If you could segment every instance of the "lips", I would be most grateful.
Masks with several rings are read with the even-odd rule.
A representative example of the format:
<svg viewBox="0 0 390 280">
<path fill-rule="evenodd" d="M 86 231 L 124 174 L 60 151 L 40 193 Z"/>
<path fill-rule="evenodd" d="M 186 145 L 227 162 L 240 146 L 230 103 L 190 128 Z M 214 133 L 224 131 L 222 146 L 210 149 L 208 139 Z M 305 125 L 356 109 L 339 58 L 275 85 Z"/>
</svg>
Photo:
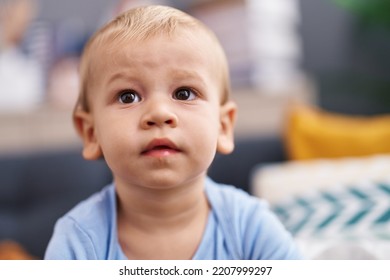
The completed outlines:
<svg viewBox="0 0 390 280">
<path fill-rule="evenodd" d="M 145 155 L 155 157 L 162 157 L 172 155 L 177 153 L 180 152 L 180 151 L 176 145 L 170 140 L 165 138 L 161 139 L 155 139 L 151 141 L 141 153 L 143 155 Z"/>
</svg>

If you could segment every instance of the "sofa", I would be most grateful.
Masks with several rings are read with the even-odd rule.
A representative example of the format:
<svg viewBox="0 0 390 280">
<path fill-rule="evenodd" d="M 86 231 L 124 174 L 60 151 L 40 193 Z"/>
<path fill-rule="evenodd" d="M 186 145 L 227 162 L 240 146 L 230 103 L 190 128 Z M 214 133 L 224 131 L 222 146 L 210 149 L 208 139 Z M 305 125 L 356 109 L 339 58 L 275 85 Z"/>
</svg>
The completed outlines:
<svg viewBox="0 0 390 280">
<path fill-rule="evenodd" d="M 0 241 L 11 241 L 16 242 L 20 245 L 30 254 L 39 259 L 43 258 L 44 252 L 52 232 L 55 221 L 79 201 L 86 198 L 92 193 L 97 191 L 111 180 L 110 172 L 103 161 L 89 162 L 83 160 L 80 153 L 80 149 L 57 151 L 44 151 L 27 154 L 1 156 L 0 161 Z"/>
<path fill-rule="evenodd" d="M 100 189 L 112 180 L 111 173 L 104 161 L 85 161 L 81 155 L 81 147 L 57 151 L 43 151 L 26 154 L 0 156 L 0 241 L 14 241 L 35 258 L 39 259 L 43 258 L 45 249 L 52 233 L 55 221 L 77 203 Z M 235 185 L 249 192 L 249 180 L 252 169 L 255 165 L 284 161 L 285 157 L 282 142 L 278 137 L 237 139 L 235 151 L 231 155 L 223 156 L 218 154 L 209 170 L 209 176 L 220 182 Z"/>
</svg>

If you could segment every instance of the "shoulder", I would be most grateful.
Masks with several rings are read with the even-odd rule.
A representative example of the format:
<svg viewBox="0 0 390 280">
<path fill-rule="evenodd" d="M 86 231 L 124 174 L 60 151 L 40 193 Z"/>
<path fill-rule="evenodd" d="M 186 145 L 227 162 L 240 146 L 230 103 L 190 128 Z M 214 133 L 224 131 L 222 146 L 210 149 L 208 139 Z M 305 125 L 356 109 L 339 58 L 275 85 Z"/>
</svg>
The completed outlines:
<svg viewBox="0 0 390 280">
<path fill-rule="evenodd" d="M 210 179 L 208 179 L 206 185 L 206 191 L 210 200 L 211 200 L 214 207 L 218 209 L 220 207 L 224 208 L 228 208 L 229 214 L 240 217 L 254 211 L 262 211 L 266 212 L 269 211 L 268 203 L 264 200 L 262 200 L 256 197 L 252 196 L 246 192 L 234 186 L 216 183 Z"/>
<path fill-rule="evenodd" d="M 94 194 L 85 200 L 79 203 L 66 214 L 61 219 L 69 219 L 74 221 L 79 224 L 84 225 L 92 226 L 98 221 L 103 221 L 109 219 L 111 214 L 111 211 L 114 210 L 115 204 L 115 190 L 113 184 L 111 184 L 102 189 L 100 192 Z"/>
<path fill-rule="evenodd" d="M 66 214 L 57 221 L 55 226 L 53 235 L 46 251 L 45 258 L 62 259 L 99 259 L 104 257 L 100 251 L 105 251 L 96 248 L 95 244 L 106 244 L 110 233 L 113 212 L 115 208 L 114 202 L 115 200 L 115 191 L 113 185 L 110 185 L 78 204 Z"/>
<path fill-rule="evenodd" d="M 295 259 L 300 257 L 289 232 L 287 232 L 275 215 L 270 209 L 268 203 L 264 200 L 250 195 L 244 191 L 233 186 L 218 184 L 210 180 L 206 185 L 206 189 L 214 212 L 229 243 L 237 258 L 246 259 Z"/>
</svg>

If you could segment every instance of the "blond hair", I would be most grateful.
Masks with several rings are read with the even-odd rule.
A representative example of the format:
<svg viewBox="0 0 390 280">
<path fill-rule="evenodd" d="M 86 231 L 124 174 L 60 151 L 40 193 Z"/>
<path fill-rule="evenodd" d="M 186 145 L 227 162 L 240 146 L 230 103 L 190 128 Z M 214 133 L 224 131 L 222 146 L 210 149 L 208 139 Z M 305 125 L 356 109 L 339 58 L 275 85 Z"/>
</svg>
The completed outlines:
<svg viewBox="0 0 390 280">
<path fill-rule="evenodd" d="M 154 6 L 152 5 L 131 9 L 123 13 L 113 20 L 108 23 L 104 26 L 92 36 L 86 45 L 81 58 L 80 69 L 80 73 L 81 83 L 80 87 L 79 98 L 76 104 L 75 110 L 89 111 L 88 98 L 88 91 L 90 78 L 92 74 L 91 60 L 95 49 L 102 47 L 109 48 L 112 41 L 119 43 L 129 40 L 137 40 L 142 41 L 157 35 L 162 35 L 173 36 L 179 29 L 195 29 L 203 31 L 210 39 L 215 50 L 221 73 L 221 102 L 224 103 L 228 100 L 230 93 L 230 84 L 228 70 L 228 66 L 224 52 L 218 40 L 213 32 L 201 22 L 193 17 L 183 12 L 171 7 L 161 6 Z"/>
</svg>

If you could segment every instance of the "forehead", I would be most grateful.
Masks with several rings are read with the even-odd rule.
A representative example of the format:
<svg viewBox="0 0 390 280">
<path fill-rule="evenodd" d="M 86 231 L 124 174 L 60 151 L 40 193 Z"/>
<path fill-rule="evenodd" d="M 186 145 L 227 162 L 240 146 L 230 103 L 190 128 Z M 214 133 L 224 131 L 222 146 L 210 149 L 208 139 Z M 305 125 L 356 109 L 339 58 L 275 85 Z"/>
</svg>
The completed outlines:
<svg viewBox="0 0 390 280">
<path fill-rule="evenodd" d="M 124 35 L 108 34 L 95 49 L 103 54 L 110 55 L 114 54 L 122 49 L 126 49 L 126 51 L 132 51 L 132 48 L 126 48 L 126 46 L 130 46 L 135 50 L 138 46 L 142 49 L 145 44 L 151 45 L 155 44 L 155 47 L 160 49 L 169 45 L 169 43 L 173 42 L 177 43 L 180 49 L 179 44 L 184 45 L 181 48 L 187 48 L 188 52 L 195 51 L 194 56 L 196 53 L 195 48 L 203 52 L 203 55 L 212 55 L 210 52 L 213 43 L 209 35 L 205 31 L 200 28 L 176 28 L 174 32 L 168 33 L 164 31 L 146 37 L 128 36 Z"/>
<path fill-rule="evenodd" d="M 106 75 L 109 72 L 114 72 L 122 67 L 131 68 L 156 69 L 160 67 L 172 68 L 172 72 L 176 75 L 181 75 L 179 68 L 186 72 L 206 71 L 208 76 L 214 76 L 218 72 L 218 63 L 213 49 L 212 42 L 204 32 L 177 32 L 171 35 L 165 34 L 156 35 L 145 39 L 128 39 L 124 38 L 109 40 L 109 37 L 95 49 L 94 54 L 90 60 L 96 75 L 102 74 Z M 194 69 L 186 69 L 186 67 L 191 67 Z M 101 80 L 102 77 L 96 80 Z"/>
</svg>

